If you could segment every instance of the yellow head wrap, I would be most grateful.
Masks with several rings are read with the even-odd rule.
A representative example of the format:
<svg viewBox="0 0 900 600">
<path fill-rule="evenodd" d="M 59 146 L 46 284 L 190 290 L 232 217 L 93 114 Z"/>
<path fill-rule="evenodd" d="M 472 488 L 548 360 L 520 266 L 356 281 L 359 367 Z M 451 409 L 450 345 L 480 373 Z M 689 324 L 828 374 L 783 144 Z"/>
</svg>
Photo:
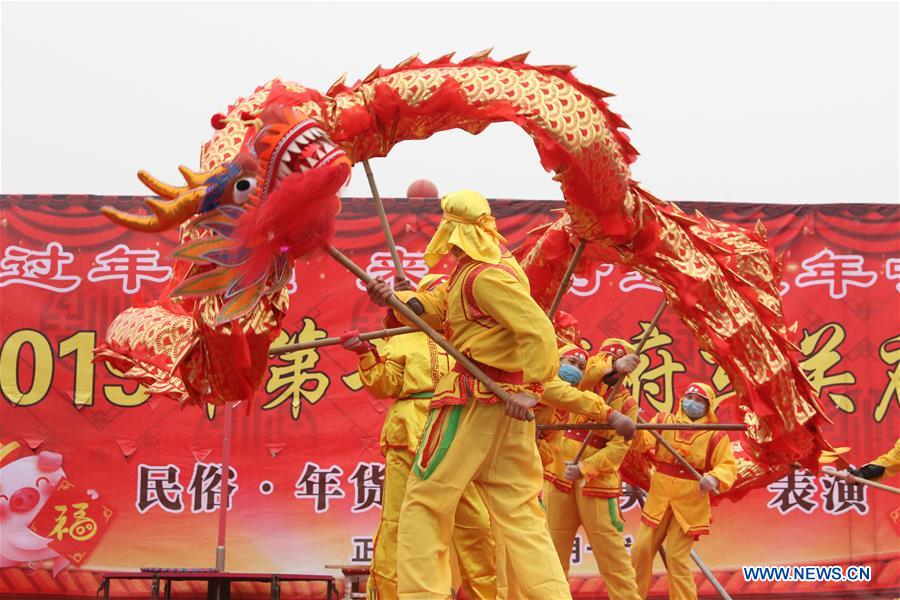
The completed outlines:
<svg viewBox="0 0 900 600">
<path fill-rule="evenodd" d="M 491 210 L 486 198 L 476 192 L 468 190 L 461 190 L 442 197 L 441 205 L 444 212 L 443 218 L 425 252 L 424 258 L 429 267 L 434 265 L 455 246 L 459 248 L 467 255 L 473 259 L 491 264 L 498 264 L 501 256 L 500 243 L 507 242 L 496 229 L 495 220 L 491 215 Z"/>
</svg>

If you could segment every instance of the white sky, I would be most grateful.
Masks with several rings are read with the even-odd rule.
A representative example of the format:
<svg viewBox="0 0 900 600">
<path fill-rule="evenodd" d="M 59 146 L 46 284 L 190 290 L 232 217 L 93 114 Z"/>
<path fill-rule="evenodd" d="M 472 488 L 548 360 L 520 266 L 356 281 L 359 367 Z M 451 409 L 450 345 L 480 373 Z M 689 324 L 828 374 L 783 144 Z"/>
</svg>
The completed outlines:
<svg viewBox="0 0 900 600">
<path fill-rule="evenodd" d="M 2 193 L 146 194 L 134 174 L 141 167 L 166 180 L 177 180 L 177 164 L 197 167 L 200 144 L 211 136 L 210 116 L 277 74 L 323 91 L 345 70 L 351 80 L 366 76 L 377 64 L 391 65 L 418 51 L 425 60 L 455 49 L 461 58 L 492 45 L 500 58 L 531 49 L 531 62 L 577 64 L 576 77 L 616 94 L 610 105 L 632 125 L 631 140 L 641 153 L 633 174 L 651 192 L 664 199 L 804 203 L 845 202 L 898 202 L 898 2 L 449 3 L 250 3 L 2 2 Z M 434 180 L 442 192 L 468 186 L 490 197 L 561 198 L 558 187 L 540 167 L 532 143 L 517 127 L 495 124 L 478 137 L 450 131 L 423 142 L 404 144 L 372 164 L 383 196 L 403 196 L 410 181 L 422 177 Z M 347 195 L 369 196 L 362 169 L 358 167 Z"/>
</svg>

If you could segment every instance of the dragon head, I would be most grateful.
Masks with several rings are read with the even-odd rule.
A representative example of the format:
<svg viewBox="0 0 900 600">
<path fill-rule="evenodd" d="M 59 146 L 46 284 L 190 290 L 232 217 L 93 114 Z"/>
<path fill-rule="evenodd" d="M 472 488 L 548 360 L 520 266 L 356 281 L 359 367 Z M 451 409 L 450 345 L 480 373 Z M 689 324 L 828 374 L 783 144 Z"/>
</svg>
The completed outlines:
<svg viewBox="0 0 900 600">
<path fill-rule="evenodd" d="M 310 192 L 320 195 L 323 191 L 320 186 L 321 175 L 316 173 L 308 177 L 313 170 L 326 169 L 334 173 L 328 180 L 331 194 L 336 194 L 348 181 L 350 161 L 345 152 L 334 144 L 317 122 L 298 109 L 282 104 L 265 107 L 256 115 L 244 113 L 241 118 L 257 131 L 248 137 L 235 159 L 206 172 L 196 173 L 184 166 L 178 167 L 187 185 L 174 186 L 161 182 L 145 171 L 138 171 L 138 178 L 161 198 L 146 198 L 145 203 L 151 213 L 144 215 L 135 215 L 107 206 L 101 208 L 102 213 L 118 224 L 131 229 L 147 232 L 160 232 L 176 227 L 198 214 L 208 213 L 222 206 L 261 206 L 290 179 L 292 202 L 304 202 L 304 181 L 313 186 Z M 218 115 L 213 120 L 214 126 L 220 126 L 228 119 Z"/>
<path fill-rule="evenodd" d="M 138 175 L 142 182 L 161 197 L 145 199 L 151 214 L 141 215 L 129 214 L 110 207 L 100 209 L 106 216 L 125 227 L 146 232 L 160 232 L 184 225 L 181 244 L 174 252 L 174 257 L 194 265 L 172 293 L 176 298 L 221 295 L 224 301 L 215 321 L 220 324 L 246 316 L 264 296 L 279 292 L 289 281 L 294 259 L 311 252 L 333 236 L 335 217 L 340 210 L 339 192 L 349 179 L 351 163 L 346 153 L 334 144 L 319 124 L 304 109 L 277 101 L 260 107 L 252 113 L 243 111 L 232 117 L 215 116 L 212 125 L 219 129 L 227 122 L 238 122 L 245 135 L 236 156 L 200 174 L 180 166 L 186 185 L 179 187 L 164 184 L 141 170 Z"/>
</svg>

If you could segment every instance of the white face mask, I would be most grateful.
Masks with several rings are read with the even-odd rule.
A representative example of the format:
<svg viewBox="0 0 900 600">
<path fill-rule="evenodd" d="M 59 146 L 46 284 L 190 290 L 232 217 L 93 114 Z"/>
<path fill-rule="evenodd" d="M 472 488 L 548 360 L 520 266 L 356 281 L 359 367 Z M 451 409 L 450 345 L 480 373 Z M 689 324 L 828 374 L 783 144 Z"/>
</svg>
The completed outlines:
<svg viewBox="0 0 900 600">
<path fill-rule="evenodd" d="M 686 416 L 692 420 L 696 420 L 704 416 L 706 412 L 706 406 L 704 402 L 686 398 L 682 399 L 682 410 Z"/>
<path fill-rule="evenodd" d="M 582 370 L 572 364 L 565 363 L 561 364 L 558 372 L 558 376 L 565 381 L 574 386 L 577 386 L 583 377 L 583 370 Z"/>
</svg>

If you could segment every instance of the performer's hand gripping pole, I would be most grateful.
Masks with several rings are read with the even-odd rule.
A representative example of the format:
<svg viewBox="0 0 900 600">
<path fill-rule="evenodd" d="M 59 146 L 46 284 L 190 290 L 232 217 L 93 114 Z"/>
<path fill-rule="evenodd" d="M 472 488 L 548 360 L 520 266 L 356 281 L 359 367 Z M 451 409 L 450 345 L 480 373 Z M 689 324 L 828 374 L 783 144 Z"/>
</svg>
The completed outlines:
<svg viewBox="0 0 900 600">
<path fill-rule="evenodd" d="M 429 325 L 393 293 L 388 299 L 388 304 L 425 333 L 450 355 L 470 373 L 487 387 L 492 393 L 509 406 L 514 402 L 512 396 L 444 338 L 441 334 Z M 367 284 L 373 281 L 373 278 L 335 247 L 328 245 L 326 249 L 328 253 L 358 278 Z M 535 417 L 529 411 L 527 420 L 531 420 Z"/>
<path fill-rule="evenodd" d="M 853 484 L 860 484 L 896 494 L 900 494 L 900 488 L 898 488 L 877 482 L 854 476 L 851 474 L 847 477 Z M 835 468 L 826 466 L 822 469 L 824 473 L 837 477 L 843 477 Z"/>
<path fill-rule="evenodd" d="M 636 348 L 635 353 L 640 354 L 644 346 L 652 331 L 656 326 L 668 303 L 665 299 L 660 305 L 655 314 L 651 322 L 645 331 Z M 578 451 L 571 464 L 578 464 L 580 461 L 593 435 L 593 431 L 589 431 L 582 443 Z M 625 376 L 621 376 L 615 383 L 610 391 L 606 397 L 611 400 L 615 395 L 625 380 Z M 662 439 L 655 431 L 651 431 L 658 439 Z M 639 418 L 640 422 L 645 423 L 646 422 Z"/>
</svg>

